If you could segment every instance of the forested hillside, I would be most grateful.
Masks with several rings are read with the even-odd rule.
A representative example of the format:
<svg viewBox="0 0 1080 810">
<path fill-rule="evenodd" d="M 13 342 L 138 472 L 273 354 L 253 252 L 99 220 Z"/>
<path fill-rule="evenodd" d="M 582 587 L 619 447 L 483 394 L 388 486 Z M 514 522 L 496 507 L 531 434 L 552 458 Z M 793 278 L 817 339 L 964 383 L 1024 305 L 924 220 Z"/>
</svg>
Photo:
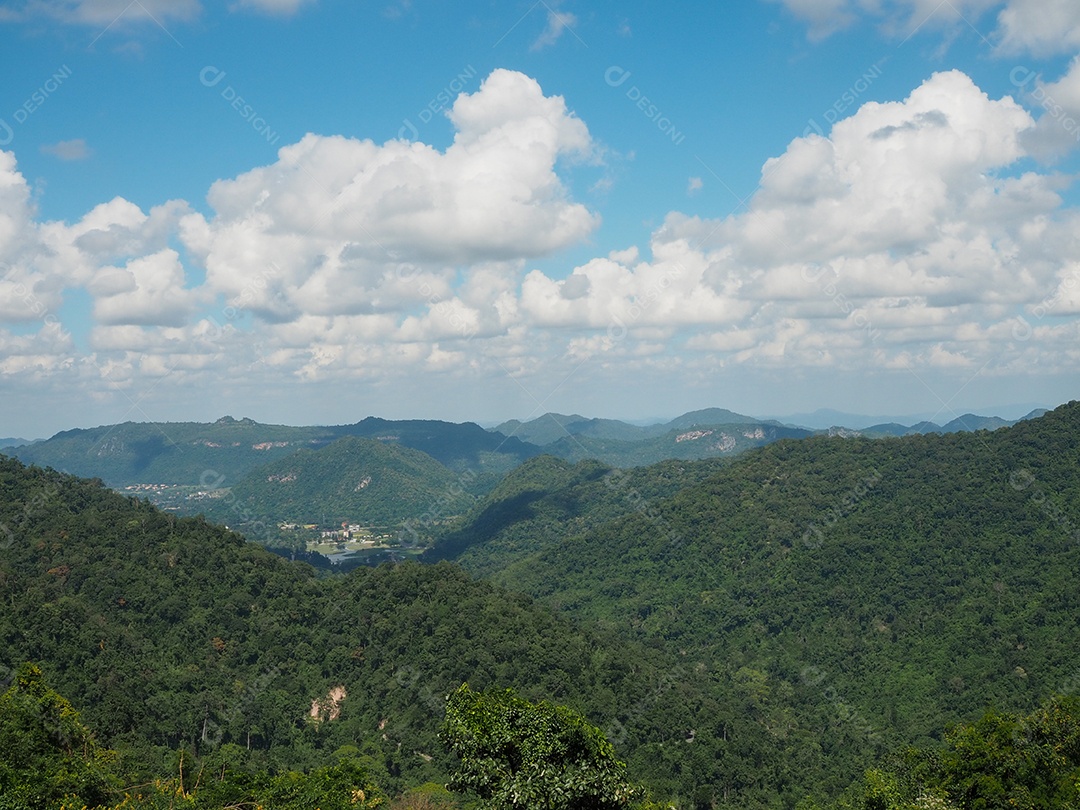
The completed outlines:
<svg viewBox="0 0 1080 810">
<path fill-rule="evenodd" d="M 495 431 L 508 437 L 524 439 L 532 444 L 542 446 L 545 453 L 574 462 L 585 460 L 599 460 L 612 466 L 623 467 L 645 466 L 672 459 L 692 460 L 733 456 L 752 448 L 785 438 L 799 438 L 811 435 L 813 431 L 755 419 L 717 407 L 684 414 L 668 422 L 644 426 L 631 425 L 617 420 L 597 419 L 549 413 L 525 423 L 514 420 L 499 425 Z"/>
<path fill-rule="evenodd" d="M 347 754 L 390 793 L 448 777 L 453 764 L 437 740 L 446 694 L 460 686 L 515 688 L 525 697 L 568 704 L 605 732 L 633 778 L 680 807 L 795 807 L 800 801 L 841 802 L 855 810 L 898 807 L 909 780 L 941 786 L 959 772 L 896 769 L 886 757 L 913 744 L 939 752 L 948 723 L 978 721 L 986 709 L 1031 712 L 1057 693 L 1075 692 L 1080 641 L 1080 405 L 1073 403 L 1038 419 L 997 431 L 873 440 L 824 436 L 772 444 L 724 464 L 677 462 L 631 471 L 541 457 L 516 472 L 439 547 L 500 583 L 482 583 L 451 564 L 386 566 L 320 579 L 306 566 L 282 560 L 203 520 L 178 518 L 87 481 L 0 460 L 0 665 L 8 672 L 31 660 L 132 772 L 150 777 L 175 771 L 179 749 L 199 763 L 225 755 L 239 768 L 266 770 L 329 768 Z M 873 767 L 885 768 L 866 785 L 850 787 Z M 523 589 L 542 604 L 500 588 Z"/>
<path fill-rule="evenodd" d="M 661 435 L 632 441 L 594 438 L 587 436 L 568 436 L 546 446 L 544 451 L 571 461 L 597 459 L 616 467 L 644 466 L 672 459 L 692 460 L 735 456 L 749 450 L 786 438 L 802 438 L 812 435 L 812 431 L 766 423 L 701 425 L 670 430 Z"/>
<path fill-rule="evenodd" d="M 873 440 L 818 437 L 774 444 L 740 457 L 707 481 L 598 528 L 570 537 L 493 575 L 496 582 L 529 593 L 580 620 L 631 629 L 640 639 L 701 660 L 716 681 L 735 683 L 746 692 L 744 710 L 780 738 L 814 728 L 820 752 L 841 763 L 855 743 L 865 748 L 929 739 L 944 721 L 975 718 L 984 707 L 1031 709 L 1076 675 L 1080 634 L 1080 404 L 1072 403 L 1042 417 L 997 431 Z M 697 733 L 723 736 L 725 722 L 719 718 Z"/>
<path fill-rule="evenodd" d="M 623 471 L 597 461 L 582 461 L 575 464 L 550 456 L 542 456 L 527 462 L 511 473 L 456 526 L 442 533 L 422 558 L 426 562 L 450 560 L 458 563 L 477 576 L 487 576 L 524 557 L 558 543 L 565 537 L 581 533 L 632 512 L 648 510 L 649 504 L 709 477 L 729 461 L 721 459 L 688 462 L 672 461 Z"/>
<path fill-rule="evenodd" d="M 273 526 L 281 522 L 314 523 L 329 526 L 346 522 L 369 526 L 392 526 L 430 514 L 436 520 L 463 513 L 475 500 L 468 490 L 478 475 L 455 473 L 425 453 L 405 447 L 357 437 L 344 437 L 318 450 L 302 450 L 277 461 L 255 468 L 230 490 L 229 497 L 210 499 L 204 502 L 206 516 L 244 531 L 245 524 L 260 523 Z"/>
<path fill-rule="evenodd" d="M 390 792 L 448 777 L 449 760 L 436 738 L 447 693 L 459 685 L 511 687 L 530 699 L 552 699 L 578 709 L 610 734 L 620 753 L 636 757 L 635 776 L 665 795 L 689 797 L 714 769 L 673 774 L 652 765 L 648 747 L 684 739 L 696 713 L 723 711 L 707 674 L 652 647 L 622 640 L 609 630 L 583 629 L 524 598 L 474 580 L 452 565 L 361 568 L 348 575 L 318 580 L 310 567 L 283 560 L 210 523 L 164 514 L 147 503 L 118 495 L 98 484 L 0 458 L 0 665 L 8 675 L 23 661 L 38 661 L 50 683 L 78 709 L 103 744 L 119 750 L 130 773 L 175 774 L 177 750 L 184 749 L 194 762 L 224 750 L 238 767 L 303 769 L 333 765 L 343 750 L 361 758 L 377 782 Z M 766 772 L 750 773 L 749 758 L 769 757 L 791 791 L 798 780 L 764 731 L 748 721 L 737 735 L 748 764 L 739 789 L 760 804 L 776 795 L 776 783 Z"/>
<path fill-rule="evenodd" d="M 15 448 L 9 452 L 27 463 L 50 467 L 84 477 L 98 477 L 113 488 L 145 483 L 206 487 L 206 481 L 220 481 L 219 486 L 232 486 L 255 467 L 285 457 L 301 449 L 317 449 L 345 436 L 367 438 L 424 452 L 449 468 L 459 472 L 470 470 L 488 477 L 499 476 L 541 451 L 517 439 L 489 433 L 471 422 L 461 424 L 431 420 L 387 420 L 370 417 L 354 424 L 335 426 L 293 426 L 261 424 L 250 419 L 222 418 L 213 423 L 131 423 L 64 431 L 47 440 Z"/>
</svg>

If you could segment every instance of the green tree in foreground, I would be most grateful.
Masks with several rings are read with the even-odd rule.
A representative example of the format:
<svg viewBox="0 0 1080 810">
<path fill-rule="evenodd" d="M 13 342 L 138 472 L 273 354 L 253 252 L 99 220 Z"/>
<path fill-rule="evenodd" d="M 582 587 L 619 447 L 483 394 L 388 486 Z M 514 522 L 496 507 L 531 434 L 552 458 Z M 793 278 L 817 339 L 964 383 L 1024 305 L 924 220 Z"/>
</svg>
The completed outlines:
<svg viewBox="0 0 1080 810">
<path fill-rule="evenodd" d="M 547 702 L 531 703 L 516 696 L 512 690 L 489 690 L 479 694 L 464 684 L 448 698 L 445 723 L 441 737 L 447 748 L 461 760 L 449 783 L 452 790 L 474 794 L 483 800 L 483 806 L 492 810 L 616 810 L 629 807 L 643 798 L 643 792 L 626 780 L 624 764 L 616 759 L 614 749 L 601 732 L 573 710 Z"/>
<path fill-rule="evenodd" d="M 225 807 L 264 810 L 362 810 L 381 807 L 385 801 L 360 762 L 346 758 L 333 765 L 304 773 L 289 771 L 275 775 L 232 769 L 227 761 L 203 760 L 185 773 L 183 751 L 177 776 L 126 789 L 116 753 L 99 745 L 70 703 L 47 685 L 39 666 L 24 663 L 17 671 L 12 686 L 0 696 L 0 810 L 173 810 L 218 810 Z"/>
<path fill-rule="evenodd" d="M 944 751 L 909 750 L 898 757 L 893 767 L 868 771 L 864 779 L 837 806 L 848 810 L 1074 810 L 1080 807 L 1080 699 L 1060 696 L 1026 717 L 989 711 L 977 723 L 959 726 L 947 733 Z"/>
<path fill-rule="evenodd" d="M 40 667 L 27 663 L 18 668 L 12 684 L 0 697 L 0 807 L 4 810 L 41 810 L 62 806 L 66 797 L 78 797 L 81 803 L 92 807 L 105 804 L 118 780 L 114 774 L 115 755 L 97 744 L 70 703 L 46 685 Z"/>
</svg>

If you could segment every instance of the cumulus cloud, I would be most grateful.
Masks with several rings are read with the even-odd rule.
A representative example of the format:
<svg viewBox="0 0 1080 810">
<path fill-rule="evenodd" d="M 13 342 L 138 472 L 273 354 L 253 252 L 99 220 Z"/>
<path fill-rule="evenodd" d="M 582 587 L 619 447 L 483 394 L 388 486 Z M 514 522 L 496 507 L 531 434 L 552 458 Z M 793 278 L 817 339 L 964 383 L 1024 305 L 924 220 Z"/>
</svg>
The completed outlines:
<svg viewBox="0 0 1080 810">
<path fill-rule="evenodd" d="M 46 324 L 32 334 L 16 335 L 4 329 L 0 329 L 0 375 L 24 381 L 28 378 L 43 378 L 69 372 L 77 362 L 71 355 L 75 347 L 70 334 L 51 324 Z"/>
<path fill-rule="evenodd" d="M 111 267 L 103 268 L 89 284 L 89 289 L 96 297 L 94 313 L 99 323 L 106 324 L 182 326 L 192 311 L 193 300 L 191 291 L 185 290 L 185 273 L 175 250 L 167 249 L 151 255 L 133 260 L 121 268 Z"/>
<path fill-rule="evenodd" d="M 1017 88 L 1018 96 L 1028 103 L 1038 114 L 1037 126 L 1025 134 L 1025 146 L 1030 153 L 1045 161 L 1052 161 L 1077 147 L 1080 142 L 1080 58 L 1075 58 L 1065 75 L 1053 82 L 1047 82 L 1035 71 L 1023 65 L 1014 66 L 1010 74 L 1011 80 Z"/>
<path fill-rule="evenodd" d="M 594 230 L 599 218 L 572 199 L 559 174 L 558 164 L 591 159 L 594 146 L 588 130 L 559 97 L 545 96 L 536 82 L 518 72 L 494 71 L 474 94 L 460 96 L 448 113 L 457 135 L 447 150 L 399 140 L 381 144 L 335 136 L 310 135 L 280 151 L 274 163 L 214 184 L 207 195 L 214 215 L 197 214 L 184 201 L 172 201 L 147 211 L 120 197 L 99 205 L 74 222 L 36 222 L 30 191 L 10 152 L 0 156 L 0 318 L 30 323 L 63 308 L 65 290 L 83 288 L 92 297 L 92 364 L 110 384 L 136 379 L 153 355 L 180 378 L 243 369 L 320 379 L 352 374 L 399 373 L 407 360 L 445 370 L 465 357 L 449 344 L 504 335 L 519 319 L 518 287 L 524 262 L 579 242 Z M 373 343 L 401 346 L 371 351 Z"/>
<path fill-rule="evenodd" d="M 1077 253 L 1068 218 L 1054 219 L 1061 205 L 1059 178 L 1031 173 L 1010 176 L 1007 170 L 1026 154 L 1023 142 L 1036 123 L 1012 98 L 990 99 L 964 74 L 954 71 L 934 75 L 899 103 L 867 103 L 825 137 L 815 134 L 794 140 L 783 154 L 765 163 L 760 188 L 745 212 L 718 221 L 671 213 L 651 240 L 652 261 L 640 262 L 635 254 L 592 260 L 559 281 L 534 270 L 524 278 L 521 309 L 535 327 L 604 330 L 609 338 L 590 341 L 591 351 L 625 351 L 619 336 L 669 329 L 668 340 L 683 334 L 688 349 L 722 355 L 735 364 L 856 367 L 871 357 L 875 365 L 922 364 L 937 368 L 969 366 L 1001 351 L 1001 335 L 1010 334 L 1016 314 L 1061 286 L 1060 258 Z M 1056 314 L 1064 316 L 1074 299 L 1072 289 L 1056 294 Z"/>
<path fill-rule="evenodd" d="M 444 153 L 424 144 L 393 140 L 383 145 L 336 136 L 307 135 L 298 143 L 281 149 L 276 163 L 213 185 L 208 198 L 216 213 L 210 220 L 193 213 L 182 222 L 181 235 L 187 249 L 205 265 L 210 287 L 232 297 L 267 277 L 266 292 L 255 295 L 254 306 L 266 308 L 265 298 L 275 292 L 295 303 L 300 311 L 329 315 L 379 311 L 448 296 L 455 266 L 488 261 L 513 261 L 545 255 L 584 239 L 596 226 L 599 218 L 571 199 L 555 168 L 561 158 L 588 155 L 593 145 L 586 126 L 569 112 L 562 98 L 545 96 L 535 81 L 519 73 L 497 69 L 474 94 L 460 96 L 448 114 L 458 134 Z"/>
<path fill-rule="evenodd" d="M 934 74 L 899 102 L 865 104 L 827 132 L 798 138 L 762 167 L 760 188 L 742 212 L 718 220 L 670 211 L 645 244 L 607 252 L 560 271 L 534 261 L 588 239 L 599 220 L 568 191 L 566 168 L 598 151 L 584 123 L 528 76 L 500 69 L 455 102 L 448 114 L 456 136 L 446 149 L 398 140 L 385 143 L 311 134 L 281 149 L 273 162 L 212 185 L 207 215 L 178 200 L 145 210 L 121 197 L 102 203 L 74 222 L 38 222 L 30 191 L 10 154 L 0 152 L 0 317 L 13 328 L 0 333 L 0 366 L 26 378 L 76 379 L 90 391 L 122 390 L 148 378 L 191 390 L 248 380 L 398 386 L 417 374 L 473 383 L 561 368 L 560 377 L 590 359 L 599 380 L 615 380 L 620 370 L 708 379 L 721 369 L 762 368 L 782 376 L 806 369 L 925 369 L 1019 375 L 1035 369 L 1076 369 L 1075 331 L 1067 322 L 1080 308 L 1080 213 L 1061 207 L 1066 178 L 1017 168 L 1043 135 L 1044 117 L 1034 117 L 1012 98 L 991 98 L 958 70 Z M 55 318 L 72 288 L 84 289 L 93 300 L 88 352 L 66 339 Z M 1076 67 L 1057 83 L 1040 86 L 1072 104 Z"/>
<path fill-rule="evenodd" d="M 808 35 L 811 40 L 820 41 L 864 18 L 871 20 L 896 36 L 906 37 L 919 30 L 938 30 L 950 28 L 974 29 L 978 34 L 996 42 L 999 53 L 1046 55 L 1072 51 L 1080 46 L 1080 6 L 1071 0 L 952 0 L 948 3 L 937 0 L 769 0 L 782 5 L 808 25 Z M 996 10 L 996 26 L 984 17 L 987 13 Z"/>
<path fill-rule="evenodd" d="M 948 222 L 966 223 L 976 207 L 1009 207 L 1016 204 L 1015 187 L 996 179 L 993 171 L 1013 164 L 1022 154 L 1020 135 L 1034 125 L 1030 116 L 1011 99 L 990 100 L 965 74 L 954 71 L 934 75 L 902 102 L 865 104 L 856 114 L 835 124 L 829 138 L 813 135 L 792 141 L 784 155 L 765 162 L 761 187 L 746 217 L 727 223 L 722 233 L 738 239 L 747 255 L 757 260 L 796 259 L 824 262 L 838 255 L 871 255 L 933 240 Z"/>
<path fill-rule="evenodd" d="M 1080 5 L 1070 0 L 1010 0 L 998 15 L 998 35 L 1000 39 L 999 49 L 1007 53 L 1029 53 L 1041 55 L 1075 51 L 1080 45 Z"/>
</svg>

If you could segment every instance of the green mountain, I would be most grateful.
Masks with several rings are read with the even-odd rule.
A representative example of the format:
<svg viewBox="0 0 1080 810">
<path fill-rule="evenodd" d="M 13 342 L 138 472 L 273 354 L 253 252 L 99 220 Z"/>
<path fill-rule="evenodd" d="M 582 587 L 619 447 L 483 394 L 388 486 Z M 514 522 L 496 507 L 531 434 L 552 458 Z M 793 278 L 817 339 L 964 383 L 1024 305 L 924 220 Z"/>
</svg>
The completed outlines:
<svg viewBox="0 0 1080 810">
<path fill-rule="evenodd" d="M 894 423 L 883 423 L 849 432 L 855 435 L 861 435 L 874 438 L 889 436 L 900 436 L 924 433 L 937 433 L 970 432 L 980 430 L 996 430 L 1003 427 L 1008 427 L 1023 421 L 1041 417 L 1048 412 L 1044 409 L 1037 409 L 1017 420 L 1008 420 L 993 416 L 988 417 L 970 413 L 964 414 L 942 425 L 927 421 L 920 422 L 910 426 Z"/>
<path fill-rule="evenodd" d="M 839 750 L 844 733 L 860 736 L 867 746 L 889 739 L 916 742 L 935 734 L 940 722 L 974 718 L 986 705 L 1029 710 L 1076 673 L 1075 651 L 1080 643 L 1080 580 L 1074 574 L 1080 564 L 1080 403 L 1071 403 L 1040 418 L 992 432 L 923 435 L 883 440 L 820 437 L 775 443 L 739 457 L 708 480 L 585 533 L 569 536 L 491 576 L 497 582 L 557 606 L 581 621 L 630 628 L 645 643 L 676 646 L 681 654 L 702 659 L 717 680 L 743 683 L 755 696 L 753 714 L 781 735 L 811 726 L 820 730 L 822 750 Z"/>
<path fill-rule="evenodd" d="M 187 773 L 198 774 L 202 763 L 228 761 L 231 767 L 278 771 L 332 766 L 342 754 L 361 758 L 380 786 L 394 792 L 427 782 L 445 783 L 452 763 L 437 739 L 446 695 L 466 681 L 474 688 L 512 688 L 528 700 L 549 699 L 576 709 L 602 728 L 614 729 L 619 750 L 650 761 L 639 739 L 660 733 L 653 746 L 687 726 L 694 711 L 720 711 L 705 690 L 707 679 L 690 669 L 677 683 L 671 676 L 673 662 L 664 653 L 601 631 L 581 629 L 525 598 L 472 579 L 456 566 L 408 564 L 357 569 L 348 575 L 319 579 L 310 567 L 281 559 L 223 529 L 196 518 L 178 518 L 91 481 L 30 467 L 0 456 L 0 683 L 6 685 L 22 661 L 38 661 L 50 686 L 69 699 L 102 745 L 119 750 L 128 773 L 176 776 L 177 751 L 185 750 Z M 697 776 L 645 769 L 640 778 L 674 794 L 692 794 Z M 746 745 L 757 753 L 771 746 L 766 734 L 748 725 Z M 756 776 L 745 788 L 761 797 L 774 791 Z M 680 730 L 658 730 L 662 717 Z"/>
<path fill-rule="evenodd" d="M 948 422 L 942 426 L 941 431 L 947 433 L 961 431 L 996 430 L 1016 423 L 996 416 L 986 417 L 968 413 Z"/>
<path fill-rule="evenodd" d="M 120 487 L 142 483 L 199 485 L 209 469 L 211 476 L 224 475 L 228 481 L 237 481 L 248 469 L 304 447 L 318 446 L 332 440 L 326 429 L 263 425 L 248 419 L 237 420 L 224 416 L 215 423 L 133 423 L 63 431 L 42 442 L 12 449 L 11 453 L 27 463 L 69 472 L 76 475 L 100 478 L 109 486 Z"/>
<path fill-rule="evenodd" d="M 685 414 L 668 422 L 642 426 L 611 419 L 589 418 L 578 415 L 565 415 L 554 413 L 547 413 L 528 422 L 511 420 L 493 428 L 494 432 L 518 438 L 551 451 L 549 446 L 569 437 L 586 438 L 619 442 L 636 442 L 659 437 L 674 431 L 684 431 L 690 428 L 702 426 L 757 424 L 763 421 L 720 408 L 710 408 Z M 775 421 L 765 424 L 778 425 Z"/>
<path fill-rule="evenodd" d="M 477 576 L 487 576 L 517 560 L 614 519 L 645 508 L 644 504 L 673 494 L 712 475 L 727 460 L 714 460 L 690 462 L 670 461 L 647 467 L 619 470 L 599 462 L 588 460 L 574 464 L 551 456 L 542 456 L 526 462 L 511 473 L 466 515 L 461 525 L 439 535 L 422 557 L 425 562 L 453 560 Z"/>
<path fill-rule="evenodd" d="M 383 566 L 320 579 L 307 567 L 277 558 L 202 520 L 178 518 L 89 482 L 0 459 L 0 680 L 21 661 L 35 660 L 108 745 L 151 777 L 173 767 L 180 745 L 198 760 L 219 754 L 246 767 L 284 769 L 326 766 L 343 750 L 361 757 L 388 791 L 447 778 L 449 764 L 435 737 L 445 694 L 467 680 L 475 690 L 494 685 L 569 705 L 606 733 L 633 776 L 683 809 L 719 805 L 793 808 L 811 794 L 833 800 L 890 751 L 913 745 L 941 751 L 943 726 L 979 720 L 986 708 L 1029 713 L 1056 693 L 1076 691 L 1080 619 L 1080 402 L 1004 429 L 875 440 L 822 436 L 773 442 L 729 461 L 675 462 L 634 471 L 540 457 L 515 472 L 457 528 L 459 544 L 438 548 L 491 575 L 484 583 L 451 564 Z"/>
<path fill-rule="evenodd" d="M 476 475 L 455 473 L 425 453 L 395 444 L 347 435 L 318 450 L 302 450 L 254 469 L 229 490 L 228 496 L 203 500 L 205 515 L 230 525 L 255 522 L 275 524 L 283 522 L 337 525 L 343 522 L 365 526 L 387 526 L 428 515 L 428 523 L 464 512 L 475 500 L 467 490 Z"/>
<path fill-rule="evenodd" d="M 670 428 L 664 425 L 654 425 L 640 426 L 613 419 L 588 418 L 577 415 L 565 415 L 554 413 L 549 413 L 528 422 L 511 420 L 494 428 L 494 432 L 516 437 L 535 445 L 546 447 L 568 437 L 585 437 L 604 440 L 627 441 L 638 441 L 662 434 Z"/>
<path fill-rule="evenodd" d="M 684 430 L 695 427 L 702 426 L 741 424 L 746 425 L 763 423 L 777 425 L 779 423 L 740 414 L 721 408 L 709 408 L 705 409 L 689 412 L 670 421 L 663 426 L 667 430 Z"/>
<path fill-rule="evenodd" d="M 576 414 L 568 415 L 553 413 L 547 413 L 525 423 L 519 420 L 509 420 L 495 427 L 492 431 L 508 437 L 513 437 L 540 446 L 550 444 L 566 436 L 578 432 L 574 429 L 586 425 L 593 420 Z"/>
<path fill-rule="evenodd" d="M 462 472 L 469 470 L 483 473 L 492 481 L 488 489 L 496 483 L 492 476 L 501 476 L 525 460 L 540 454 L 540 449 L 519 438 L 496 435 L 474 423 L 453 423 L 434 420 L 387 420 L 369 416 L 358 423 L 334 428 L 337 436 L 347 435 L 375 439 L 383 442 L 394 443 L 426 453 L 451 469 Z"/>
<path fill-rule="evenodd" d="M 493 429 L 496 433 L 520 439 L 542 447 L 545 452 L 572 462 L 595 459 L 616 467 L 630 467 L 654 464 L 669 459 L 691 460 L 735 455 L 751 448 L 784 438 L 796 438 L 811 435 L 812 431 L 759 420 L 718 407 L 686 413 L 666 423 L 640 426 L 609 419 L 594 419 L 550 413 L 525 423 L 515 420 L 504 423 Z"/>
<path fill-rule="evenodd" d="M 44 441 L 12 449 L 11 453 L 25 462 L 88 477 L 99 477 L 108 485 L 121 488 L 142 484 L 161 484 L 206 488 L 208 481 L 219 481 L 218 486 L 232 486 L 257 466 L 288 456 L 300 449 L 317 449 L 345 436 L 356 436 L 422 451 L 453 470 L 470 470 L 482 474 L 482 485 L 490 489 L 500 476 L 541 450 L 516 439 L 494 435 L 472 423 L 459 424 L 425 420 L 392 421 L 370 417 L 352 425 L 324 427 L 301 427 L 261 424 L 249 419 L 222 418 L 213 423 L 133 423 L 64 431 Z"/>
<path fill-rule="evenodd" d="M 765 423 L 740 423 L 732 424 L 694 425 L 665 432 L 661 435 L 632 441 L 607 440 L 580 436 L 566 437 L 545 447 L 546 452 L 571 461 L 595 458 L 615 467 L 630 467 L 654 464 L 667 459 L 692 460 L 735 456 L 751 448 L 758 447 L 785 438 L 801 438 L 811 435 L 811 431 Z"/>
</svg>

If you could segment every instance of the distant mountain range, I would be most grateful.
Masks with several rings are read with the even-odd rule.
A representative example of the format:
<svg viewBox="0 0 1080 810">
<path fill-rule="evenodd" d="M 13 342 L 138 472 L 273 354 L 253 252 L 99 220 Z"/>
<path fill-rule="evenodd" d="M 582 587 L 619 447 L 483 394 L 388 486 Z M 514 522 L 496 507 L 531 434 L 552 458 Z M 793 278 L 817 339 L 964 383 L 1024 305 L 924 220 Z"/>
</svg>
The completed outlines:
<svg viewBox="0 0 1080 810">
<path fill-rule="evenodd" d="M 863 430 L 887 424 L 902 424 L 910 426 L 922 423 L 928 423 L 940 418 L 941 413 L 931 413 L 900 415 L 870 415 L 850 413 L 833 409 L 822 408 L 816 411 L 769 417 L 785 424 L 816 430 L 825 430 L 832 427 L 842 426 L 853 430 Z M 1046 409 L 1033 405 L 1028 406 L 1005 406 L 989 409 L 1002 419 L 1002 426 L 1045 413 Z M 964 419 L 972 415 L 965 414 L 957 419 Z M 1009 421 L 1010 415 L 1015 416 L 1015 420 Z"/>
<path fill-rule="evenodd" d="M 763 434 L 761 444 L 781 438 L 798 438 L 821 432 L 837 435 L 877 437 L 933 433 L 965 432 L 984 429 L 993 430 L 1046 414 L 1046 409 L 1036 409 L 1016 420 L 967 413 L 941 425 L 928 420 L 906 425 L 895 422 L 883 422 L 875 418 L 825 410 L 794 416 L 782 422 L 774 419 L 761 419 L 718 408 L 690 412 L 667 422 L 642 426 L 616 420 L 549 413 L 527 422 L 509 420 L 492 429 L 496 432 L 543 447 L 546 451 L 569 460 L 594 457 L 622 466 L 635 455 L 624 448 L 605 445 L 597 442 L 641 443 L 667 437 L 684 442 L 680 435 L 688 431 L 710 429 L 729 438 L 720 439 L 722 445 L 745 433 L 748 426 Z M 651 463 L 668 458 L 703 458 L 709 455 L 686 453 L 683 447 L 667 455 L 659 448 L 638 455 L 649 455 L 648 461 L 634 461 L 630 463 Z M 732 449 L 738 451 L 746 448 L 740 443 Z M 652 457 L 658 449 L 660 457 Z"/>
<path fill-rule="evenodd" d="M 690 412 L 667 422 L 642 426 L 616 420 L 550 413 L 526 422 L 512 420 L 495 427 L 494 431 L 508 437 L 519 438 L 543 448 L 544 452 L 572 462 L 593 458 L 616 467 L 643 466 L 670 459 L 691 460 L 734 456 L 752 447 L 761 446 L 783 438 L 803 438 L 812 434 L 809 430 L 787 426 L 775 421 L 764 421 L 718 407 Z"/>
<path fill-rule="evenodd" d="M 3 445 L 5 452 L 26 463 L 100 480 L 109 486 L 143 496 L 172 511 L 187 514 L 202 512 L 243 531 L 243 525 L 356 521 L 370 525 L 390 525 L 430 513 L 434 503 L 439 521 L 464 513 L 476 498 L 490 493 L 515 467 L 542 454 L 574 464 L 592 459 L 610 467 L 635 468 L 666 461 L 729 460 L 749 449 L 786 439 L 804 439 L 816 434 L 872 438 L 996 429 L 1014 424 L 1006 419 L 966 414 L 943 425 L 927 422 L 910 425 L 886 423 L 857 428 L 839 425 L 822 430 L 751 417 L 718 407 L 690 412 L 666 422 L 643 426 L 617 420 L 550 413 L 526 422 L 511 420 L 488 431 L 475 424 L 424 420 L 387 420 L 374 417 L 343 426 L 297 426 L 267 425 L 226 416 L 212 423 L 131 423 L 65 431 L 41 442 Z M 1046 412 L 1039 409 L 1025 416 L 1026 420 Z"/>
<path fill-rule="evenodd" d="M 233 755 L 280 767 L 309 767 L 351 746 L 396 786 L 445 782 L 452 763 L 437 744 L 443 696 L 467 679 L 474 688 L 510 688 L 581 707 L 652 791 L 681 807 L 833 807 L 812 797 L 850 796 L 835 807 L 893 806 L 870 792 L 845 792 L 852 781 L 890 761 L 926 764 L 900 752 L 940 742 L 941 724 L 973 722 L 986 710 L 1025 711 L 1075 691 L 1080 622 L 1080 401 L 1005 429 L 973 435 L 967 429 L 996 421 L 908 426 L 932 432 L 886 440 L 846 439 L 861 432 L 846 427 L 729 456 L 621 470 L 599 462 L 529 457 L 480 500 L 451 504 L 463 517 L 439 526 L 424 561 L 323 576 L 254 548 L 206 521 L 179 518 L 90 482 L 0 458 L 0 673 L 36 660 L 108 743 L 145 763 L 177 762 L 170 751 L 218 763 Z M 403 442 L 457 435 L 451 427 L 379 423 L 377 438 L 347 437 L 252 468 L 232 489 L 240 502 L 261 482 L 280 506 L 293 494 L 329 499 L 382 495 L 440 497 L 467 477 Z M 754 420 L 717 429 L 693 417 L 661 435 L 703 434 L 677 443 L 708 445 L 719 433 L 784 427 Z M 991 719 L 957 741 L 1033 743 L 1013 723 Z M 310 724 L 308 707 L 340 685 L 345 702 L 339 718 Z M 452 463 L 465 463 L 471 446 L 438 446 Z M 477 461 L 503 447 L 504 435 L 490 432 Z M 218 428 L 267 436 L 268 427 L 228 423 Z M 631 442 L 577 435 L 576 442 Z"/>
<path fill-rule="evenodd" d="M 855 421 L 835 421 L 825 427 L 758 418 L 719 408 L 692 411 L 662 424 L 638 425 L 618 420 L 549 413 L 527 422 L 509 420 L 488 431 L 473 423 L 455 423 L 436 420 L 392 420 L 370 417 L 354 424 L 335 426 L 297 426 L 271 425 L 225 416 L 212 423 L 127 423 L 61 432 L 46 440 L 0 439 L 0 448 L 28 463 L 87 477 L 101 478 L 108 486 L 121 487 L 137 484 L 198 485 L 208 472 L 231 487 L 256 467 L 304 449 L 317 449 L 345 436 L 366 438 L 422 451 L 452 470 L 480 472 L 491 489 L 504 474 L 525 460 L 545 452 L 573 462 L 591 457 L 618 466 L 636 466 L 668 459 L 693 459 L 727 456 L 783 438 L 801 438 L 816 432 L 870 437 L 996 429 L 1046 413 L 1038 408 L 1017 421 L 968 413 L 942 425 L 929 422 L 864 424 L 865 417 L 852 417 Z M 834 412 L 817 412 L 818 425 L 825 416 L 853 416 Z"/>
<path fill-rule="evenodd" d="M 512 436 L 539 446 L 545 446 L 571 436 L 620 441 L 639 441 L 643 439 L 659 437 L 674 430 L 682 430 L 701 425 L 754 424 L 763 421 L 753 417 L 741 415 L 722 408 L 711 408 L 687 413 L 668 422 L 643 426 L 612 419 L 589 418 L 578 415 L 566 415 L 550 412 L 528 422 L 510 420 L 499 425 L 493 430 L 507 436 Z"/>
<path fill-rule="evenodd" d="M 28 463 L 86 477 L 97 477 L 113 488 L 146 483 L 195 486 L 205 485 L 207 479 L 219 481 L 221 486 L 233 486 L 255 467 L 284 457 L 302 449 L 317 449 L 348 435 L 420 450 L 453 471 L 471 470 L 499 477 L 540 450 L 519 440 L 495 435 L 472 423 L 460 424 L 429 420 L 392 421 L 371 417 L 347 426 L 290 426 L 261 424 L 249 419 L 236 419 L 226 416 L 213 423 L 132 423 L 64 431 L 47 440 L 11 449 L 11 454 Z"/>
<path fill-rule="evenodd" d="M 35 440 L 30 440 L 19 438 L 13 438 L 9 437 L 7 438 L 0 438 L 0 449 L 15 447 L 32 443 Z"/>
<path fill-rule="evenodd" d="M 1008 427 L 1020 422 L 1040 417 L 1048 412 L 1044 409 L 1037 409 L 1016 420 L 1007 420 L 994 416 L 981 416 L 973 414 L 964 414 L 942 425 L 927 421 L 920 422 L 910 426 L 894 423 L 876 424 L 855 432 L 861 435 L 873 438 L 888 436 L 898 436 L 933 433 L 942 433 L 971 432 L 979 430 L 996 430 L 1003 427 Z"/>
</svg>

